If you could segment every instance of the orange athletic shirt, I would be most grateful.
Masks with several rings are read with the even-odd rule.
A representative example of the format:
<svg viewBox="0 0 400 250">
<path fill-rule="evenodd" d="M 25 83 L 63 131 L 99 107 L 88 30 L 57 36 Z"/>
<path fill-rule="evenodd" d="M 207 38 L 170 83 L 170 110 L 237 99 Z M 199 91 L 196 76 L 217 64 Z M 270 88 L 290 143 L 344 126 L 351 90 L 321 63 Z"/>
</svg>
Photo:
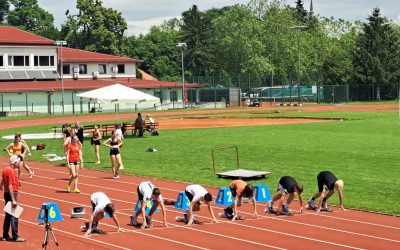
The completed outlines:
<svg viewBox="0 0 400 250">
<path fill-rule="evenodd" d="M 16 147 L 14 143 L 13 145 L 13 154 L 22 154 L 22 144 L 20 141 Z"/>
<path fill-rule="evenodd" d="M 74 145 L 72 144 L 68 144 L 69 154 L 69 162 L 79 162 L 80 160 L 79 156 L 80 146 L 79 144 Z"/>
<path fill-rule="evenodd" d="M 231 182 L 229 187 L 235 190 L 236 190 L 236 192 L 237 196 L 241 196 L 243 195 L 243 191 L 245 188 L 247 184 L 247 183 L 241 180 L 235 180 Z"/>
</svg>

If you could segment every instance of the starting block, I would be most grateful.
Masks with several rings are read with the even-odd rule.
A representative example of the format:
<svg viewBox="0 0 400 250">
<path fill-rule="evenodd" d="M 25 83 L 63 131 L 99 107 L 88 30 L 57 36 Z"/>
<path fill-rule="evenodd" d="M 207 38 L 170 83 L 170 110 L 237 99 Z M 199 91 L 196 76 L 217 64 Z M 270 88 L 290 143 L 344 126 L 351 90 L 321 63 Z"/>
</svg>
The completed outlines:
<svg viewBox="0 0 400 250">
<path fill-rule="evenodd" d="M 60 210 L 57 203 L 53 202 L 47 202 L 42 204 L 37 220 L 40 222 L 54 222 L 63 220 Z"/>
<path fill-rule="evenodd" d="M 71 214 L 71 218 L 82 218 L 85 213 L 85 207 L 74 207 L 73 209 L 72 207 Z"/>
<path fill-rule="evenodd" d="M 270 201 L 272 200 L 270 192 L 267 185 L 261 184 L 256 184 L 258 185 L 254 185 L 255 197 L 256 202 L 263 202 Z"/>
<path fill-rule="evenodd" d="M 180 192 L 178 195 L 176 202 L 174 206 L 176 209 L 183 210 L 189 210 L 190 204 L 190 202 L 185 193 L 186 192 Z"/>
<path fill-rule="evenodd" d="M 234 199 L 231 192 L 230 188 L 220 188 L 220 189 L 217 196 L 215 203 L 217 205 L 223 206 L 227 206 L 231 205 L 234 201 Z"/>
<path fill-rule="evenodd" d="M 147 201 L 146 206 L 145 213 L 149 213 L 154 203 L 152 200 L 148 200 L 150 201 Z M 138 200 L 136 203 L 136 205 L 133 212 L 136 213 L 139 209 L 140 206 L 138 205 L 142 202 Z M 159 212 L 159 210 L 160 209 L 156 208 L 155 212 Z"/>
</svg>

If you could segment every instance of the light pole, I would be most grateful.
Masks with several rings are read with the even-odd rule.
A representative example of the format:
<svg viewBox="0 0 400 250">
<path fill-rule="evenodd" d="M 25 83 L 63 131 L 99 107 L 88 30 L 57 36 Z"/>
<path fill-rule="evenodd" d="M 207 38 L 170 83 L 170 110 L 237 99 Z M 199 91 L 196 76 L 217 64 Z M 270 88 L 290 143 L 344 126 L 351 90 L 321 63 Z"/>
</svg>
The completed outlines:
<svg viewBox="0 0 400 250">
<path fill-rule="evenodd" d="M 185 43 L 179 43 L 175 46 L 181 50 L 181 60 L 182 78 L 182 97 L 183 109 L 185 109 L 185 91 L 184 84 L 185 86 L 184 71 L 184 53 L 183 53 L 186 48 L 187 48 L 187 44 Z"/>
<path fill-rule="evenodd" d="M 298 61 L 298 67 L 297 71 L 298 77 L 298 100 L 299 104 L 301 103 L 301 99 L 300 84 L 300 31 L 308 28 L 307 26 L 303 25 L 299 26 L 293 26 L 289 28 L 297 30 L 297 43 Z"/>
<path fill-rule="evenodd" d="M 60 41 L 55 41 L 55 45 L 57 46 L 57 50 L 60 45 L 60 55 L 58 59 L 60 62 L 61 79 L 62 95 L 62 101 L 61 99 L 62 107 L 62 111 L 63 115 L 65 113 L 64 96 L 64 87 L 63 70 L 62 52 L 63 45 L 64 46 L 68 45 L 66 41 L 58 40 Z"/>
</svg>

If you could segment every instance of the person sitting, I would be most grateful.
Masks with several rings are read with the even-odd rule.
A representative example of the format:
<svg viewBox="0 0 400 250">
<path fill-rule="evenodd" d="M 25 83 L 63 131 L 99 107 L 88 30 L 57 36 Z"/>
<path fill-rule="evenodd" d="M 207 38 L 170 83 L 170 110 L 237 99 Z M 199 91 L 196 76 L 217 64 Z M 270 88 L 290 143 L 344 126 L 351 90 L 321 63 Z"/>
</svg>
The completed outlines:
<svg viewBox="0 0 400 250">
<path fill-rule="evenodd" d="M 143 131 L 144 127 L 143 126 L 145 122 L 140 112 L 139 114 L 138 112 L 137 117 L 134 122 L 134 135 L 141 136 L 143 136 Z M 138 131 L 138 135 L 137 133 Z"/>
</svg>

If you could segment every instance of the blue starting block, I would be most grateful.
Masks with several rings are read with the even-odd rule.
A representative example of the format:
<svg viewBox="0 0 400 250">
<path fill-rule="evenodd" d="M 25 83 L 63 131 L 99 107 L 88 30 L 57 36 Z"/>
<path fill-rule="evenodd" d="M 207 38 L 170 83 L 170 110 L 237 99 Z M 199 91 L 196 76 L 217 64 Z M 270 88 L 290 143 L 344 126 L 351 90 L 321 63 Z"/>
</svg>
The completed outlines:
<svg viewBox="0 0 400 250">
<path fill-rule="evenodd" d="M 43 223 L 44 222 L 54 222 L 63 220 L 60 210 L 57 204 L 58 203 L 52 202 L 45 202 L 47 203 L 43 203 L 39 212 L 39 214 L 37 218 L 38 221 Z"/>
<path fill-rule="evenodd" d="M 270 192 L 267 185 L 261 184 L 256 184 L 258 185 L 254 185 L 255 197 L 256 202 L 263 202 L 270 201 L 272 200 Z"/>
<path fill-rule="evenodd" d="M 149 213 L 154 203 L 152 200 L 148 200 L 150 201 L 147 201 L 146 206 L 145 213 Z M 138 211 L 140 206 L 138 205 L 143 201 L 139 201 L 139 199 L 136 203 L 136 205 L 133 212 L 137 213 L 136 212 Z M 156 208 L 155 212 L 159 212 L 159 210 L 160 209 Z"/>
<path fill-rule="evenodd" d="M 178 195 L 177 199 L 175 203 L 175 208 L 181 210 L 189 210 L 190 204 L 190 202 L 185 193 L 186 192 L 180 192 Z"/>
<path fill-rule="evenodd" d="M 234 199 L 231 192 L 230 188 L 220 188 L 216 199 L 215 204 L 222 206 L 227 206 L 231 205 L 234 201 Z"/>
</svg>

